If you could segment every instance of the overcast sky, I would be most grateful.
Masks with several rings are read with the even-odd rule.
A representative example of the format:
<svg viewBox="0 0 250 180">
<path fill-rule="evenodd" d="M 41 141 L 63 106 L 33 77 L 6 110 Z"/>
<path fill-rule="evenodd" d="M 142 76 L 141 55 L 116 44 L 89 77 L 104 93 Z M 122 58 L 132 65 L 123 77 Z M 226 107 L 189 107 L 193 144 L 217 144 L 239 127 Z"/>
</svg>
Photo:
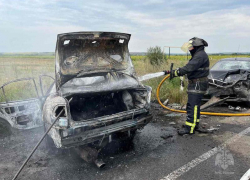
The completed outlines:
<svg viewBox="0 0 250 180">
<path fill-rule="evenodd" d="M 52 52 L 55 50 L 56 36 L 60 33 L 82 31 L 102 31 L 123 32 L 132 34 L 131 40 L 129 46 L 131 52 L 144 52 L 151 46 L 180 46 L 194 36 L 205 39 L 209 45 L 206 51 L 210 53 L 219 52 L 237 52 L 240 45 L 240 52 L 250 52 L 250 0 L 165 0 L 111 0 L 107 1 L 101 0 L 84 0 L 80 1 L 62 0 L 0 0 L 0 52 Z"/>
</svg>

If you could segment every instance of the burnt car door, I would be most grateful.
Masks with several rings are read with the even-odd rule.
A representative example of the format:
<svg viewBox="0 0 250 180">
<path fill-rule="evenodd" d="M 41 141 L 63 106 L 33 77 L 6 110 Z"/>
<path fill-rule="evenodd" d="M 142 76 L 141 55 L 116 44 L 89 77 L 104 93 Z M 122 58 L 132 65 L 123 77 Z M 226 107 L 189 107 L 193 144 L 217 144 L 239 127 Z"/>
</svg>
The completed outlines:
<svg viewBox="0 0 250 180">
<path fill-rule="evenodd" d="M 41 94 L 41 99 L 40 97 L 41 102 L 41 106 L 43 106 L 45 99 L 51 94 L 53 86 L 55 86 L 55 80 L 52 76 L 43 74 L 44 75 L 40 75 L 39 78 L 39 82 Z"/>
<path fill-rule="evenodd" d="M 13 127 L 19 129 L 29 129 L 40 126 L 42 125 L 41 114 L 41 99 L 39 95 L 38 89 L 34 78 L 23 78 L 8 82 L 4 84 L 0 87 L 1 96 L 0 97 L 1 102 L 0 103 L 0 118 L 5 120 Z"/>
</svg>

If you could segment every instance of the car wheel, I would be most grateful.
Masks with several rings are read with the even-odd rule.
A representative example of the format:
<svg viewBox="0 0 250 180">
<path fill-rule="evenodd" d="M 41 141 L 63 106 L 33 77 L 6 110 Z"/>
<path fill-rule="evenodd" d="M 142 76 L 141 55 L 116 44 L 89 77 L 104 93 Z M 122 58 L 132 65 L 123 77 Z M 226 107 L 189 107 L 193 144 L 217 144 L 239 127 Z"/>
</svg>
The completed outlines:
<svg viewBox="0 0 250 180">
<path fill-rule="evenodd" d="M 15 133 L 16 132 L 14 128 L 12 128 L 10 124 L 5 120 L 1 118 L 0 119 L 0 133 L 1 131 L 0 136 L 0 138 L 3 137 L 9 136 Z"/>
<path fill-rule="evenodd" d="M 47 134 L 45 138 L 46 147 L 50 150 L 54 150 L 53 151 L 57 149 L 52 138 Z M 45 133 L 48 129 L 48 128 L 44 123 L 44 131 Z"/>
</svg>

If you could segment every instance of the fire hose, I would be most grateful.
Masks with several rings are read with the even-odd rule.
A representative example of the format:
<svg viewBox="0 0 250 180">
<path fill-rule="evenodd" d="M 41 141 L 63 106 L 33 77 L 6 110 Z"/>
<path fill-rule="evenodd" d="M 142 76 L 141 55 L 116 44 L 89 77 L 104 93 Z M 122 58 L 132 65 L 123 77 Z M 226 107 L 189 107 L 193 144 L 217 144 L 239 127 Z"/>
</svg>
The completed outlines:
<svg viewBox="0 0 250 180">
<path fill-rule="evenodd" d="M 174 112 L 183 113 L 187 113 L 187 111 L 174 109 L 168 107 L 163 104 L 160 99 L 160 90 L 164 82 L 169 78 L 170 78 L 170 74 L 167 75 L 167 76 L 163 78 L 161 82 L 159 84 L 157 88 L 156 96 L 159 103 L 162 107 L 170 111 Z M 204 115 L 221 116 L 250 116 L 250 113 L 224 113 L 208 112 L 202 112 L 199 114 Z M 170 71 L 172 70 L 172 66 L 174 65 L 171 65 L 171 69 Z"/>
</svg>

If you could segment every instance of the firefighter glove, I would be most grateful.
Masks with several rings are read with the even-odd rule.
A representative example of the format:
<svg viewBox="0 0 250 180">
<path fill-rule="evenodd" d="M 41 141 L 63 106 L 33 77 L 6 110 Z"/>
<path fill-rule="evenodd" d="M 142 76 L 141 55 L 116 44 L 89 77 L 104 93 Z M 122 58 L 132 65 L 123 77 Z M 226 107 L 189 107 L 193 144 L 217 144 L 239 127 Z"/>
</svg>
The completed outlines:
<svg viewBox="0 0 250 180">
<path fill-rule="evenodd" d="M 179 69 L 175 69 L 177 70 L 173 70 L 172 69 L 171 74 L 173 78 L 175 77 L 178 77 L 179 75 Z"/>
</svg>

